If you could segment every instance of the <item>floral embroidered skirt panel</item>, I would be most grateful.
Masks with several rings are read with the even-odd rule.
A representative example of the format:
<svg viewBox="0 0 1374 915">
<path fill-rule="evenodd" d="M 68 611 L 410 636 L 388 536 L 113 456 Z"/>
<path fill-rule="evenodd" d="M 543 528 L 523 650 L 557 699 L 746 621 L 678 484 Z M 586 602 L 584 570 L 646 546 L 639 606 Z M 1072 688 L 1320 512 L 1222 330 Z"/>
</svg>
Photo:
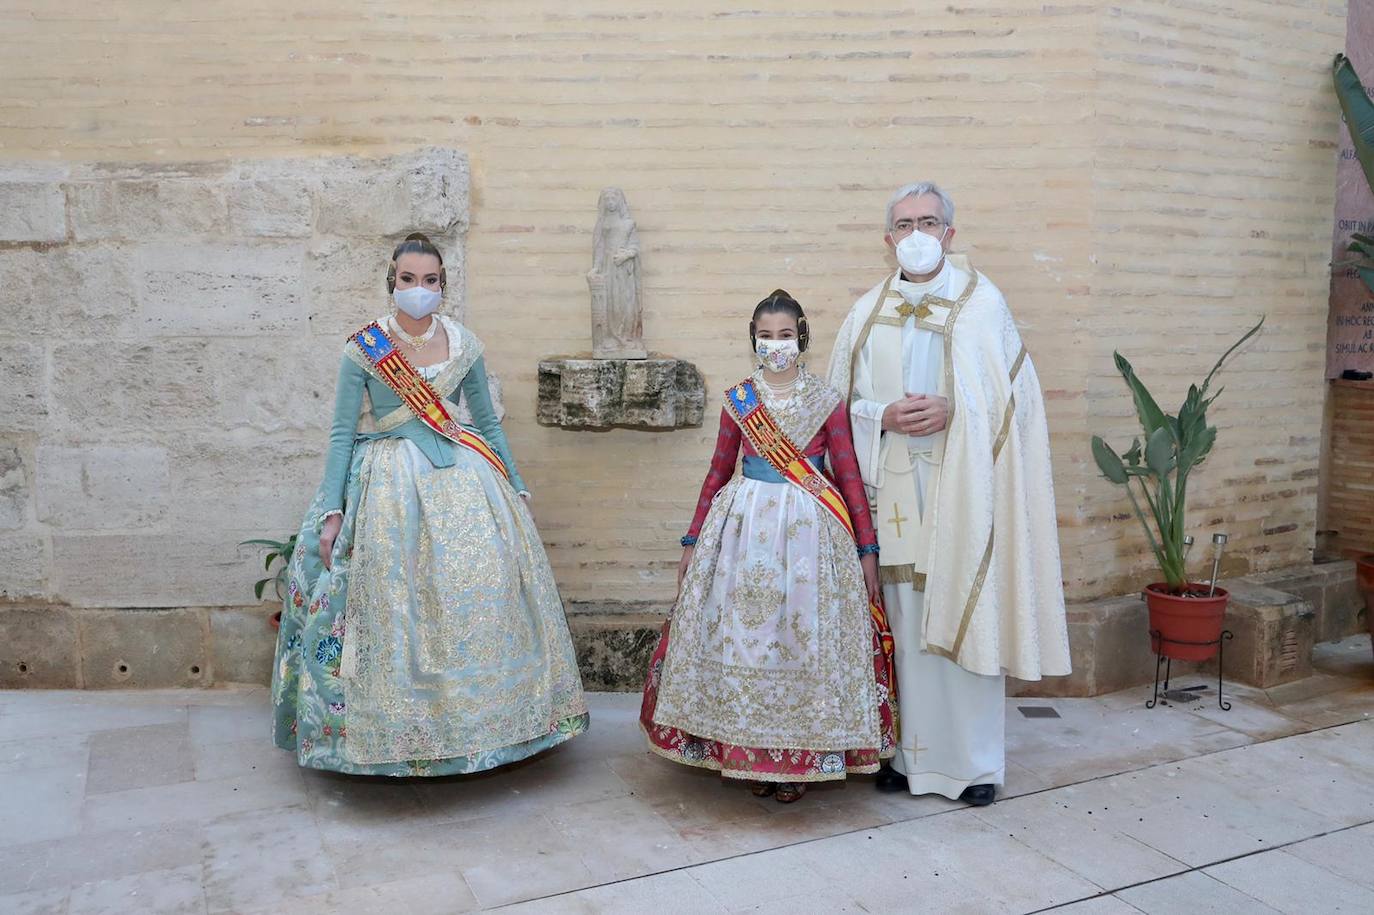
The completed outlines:
<svg viewBox="0 0 1374 915">
<path fill-rule="evenodd" d="M 401 776 L 438 776 L 478 772 L 526 758 L 565 741 L 586 729 L 589 720 L 567 623 L 544 549 L 527 508 L 484 459 L 459 448 L 454 466 L 436 469 L 416 446 L 403 438 L 380 438 L 357 443 L 347 485 L 346 512 L 333 551 L 332 570 L 325 570 L 318 553 L 321 494 L 306 514 L 290 564 L 272 686 L 275 743 L 296 753 L 300 766 L 357 774 Z"/>
<path fill-rule="evenodd" d="M 652 657 L 641 710 L 641 721 L 652 751 L 682 764 L 719 770 L 724 777 L 761 781 L 804 782 L 843 779 L 847 773 L 872 773 L 894 752 L 894 724 L 886 662 L 869 609 L 862 572 L 851 536 L 812 497 L 792 484 L 737 478 L 719 491 L 704 523 L 676 605 Z"/>
</svg>

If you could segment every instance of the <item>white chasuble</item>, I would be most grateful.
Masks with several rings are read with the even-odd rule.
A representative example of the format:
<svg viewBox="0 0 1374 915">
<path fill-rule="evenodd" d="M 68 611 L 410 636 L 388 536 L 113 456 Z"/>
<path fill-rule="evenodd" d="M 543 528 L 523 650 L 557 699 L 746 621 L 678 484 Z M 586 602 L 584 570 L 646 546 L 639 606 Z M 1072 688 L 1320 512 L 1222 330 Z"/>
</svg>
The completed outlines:
<svg viewBox="0 0 1374 915">
<path fill-rule="evenodd" d="M 900 751 L 893 765 L 908 776 L 913 794 L 935 792 L 954 798 L 969 784 L 1002 783 L 1004 762 L 1004 673 L 1028 679 L 1069 673 L 1069 660 L 1047 435 L 1038 383 L 1000 292 L 962 258 L 950 256 L 934 279 L 917 285 L 892 276 L 857 301 L 839 333 L 830 368 L 830 383 L 849 397 L 856 452 L 877 520 L 885 600 L 896 648 Z M 885 406 L 907 394 L 936 393 L 949 399 L 950 417 L 944 432 L 916 438 L 881 430 Z M 910 490 L 892 485 L 909 465 Z M 914 557 L 906 540 L 914 526 L 918 540 Z"/>
</svg>

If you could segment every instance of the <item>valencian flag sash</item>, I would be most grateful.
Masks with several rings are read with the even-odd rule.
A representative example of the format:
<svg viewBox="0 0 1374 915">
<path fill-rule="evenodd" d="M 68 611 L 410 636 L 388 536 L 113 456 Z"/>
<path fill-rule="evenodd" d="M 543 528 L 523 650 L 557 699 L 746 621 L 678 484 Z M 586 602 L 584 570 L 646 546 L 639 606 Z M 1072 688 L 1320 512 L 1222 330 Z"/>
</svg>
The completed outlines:
<svg viewBox="0 0 1374 915">
<path fill-rule="evenodd" d="M 424 425 L 453 442 L 476 453 L 485 460 L 508 481 L 510 475 L 503 461 L 485 439 L 460 425 L 449 413 L 441 397 L 404 357 L 378 323 L 372 322 L 351 337 L 381 378 Z"/>
<path fill-rule="evenodd" d="M 852 539 L 856 539 L 854 526 L 842 496 L 835 484 L 815 467 L 781 429 L 761 401 L 752 379 L 746 379 L 726 392 L 726 400 L 733 417 L 750 444 L 780 475 L 812 496 L 843 526 Z M 895 683 L 895 672 L 893 638 L 885 611 L 880 603 L 870 603 L 870 613 L 881 644 L 889 676 L 889 683 Z"/>
</svg>

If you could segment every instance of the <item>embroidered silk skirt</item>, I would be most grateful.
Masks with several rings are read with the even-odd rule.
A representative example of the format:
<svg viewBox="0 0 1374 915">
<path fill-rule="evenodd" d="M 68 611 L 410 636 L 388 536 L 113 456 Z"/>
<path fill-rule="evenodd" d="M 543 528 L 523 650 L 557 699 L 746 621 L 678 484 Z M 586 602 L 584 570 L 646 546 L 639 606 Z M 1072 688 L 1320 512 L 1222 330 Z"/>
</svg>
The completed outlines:
<svg viewBox="0 0 1374 915">
<path fill-rule="evenodd" d="M 842 779 L 848 773 L 874 773 L 894 751 L 894 727 L 885 659 L 869 609 L 861 568 L 851 536 L 811 496 L 792 484 L 740 477 L 719 491 L 704 523 L 676 605 L 652 657 L 641 710 L 641 723 L 653 752 L 683 764 L 719 770 L 726 777 L 760 781 L 803 782 Z"/>
<path fill-rule="evenodd" d="M 525 505 L 484 459 L 459 448 L 454 466 L 436 469 L 413 443 L 398 437 L 358 442 L 347 483 L 346 512 L 333 552 L 332 570 L 324 570 L 319 554 L 320 493 L 307 513 L 289 568 L 289 584 L 278 639 L 272 688 L 275 744 L 296 754 L 300 766 L 357 774 L 437 776 L 478 772 L 531 756 L 585 731 L 589 720 L 567 624 L 544 549 Z"/>
</svg>

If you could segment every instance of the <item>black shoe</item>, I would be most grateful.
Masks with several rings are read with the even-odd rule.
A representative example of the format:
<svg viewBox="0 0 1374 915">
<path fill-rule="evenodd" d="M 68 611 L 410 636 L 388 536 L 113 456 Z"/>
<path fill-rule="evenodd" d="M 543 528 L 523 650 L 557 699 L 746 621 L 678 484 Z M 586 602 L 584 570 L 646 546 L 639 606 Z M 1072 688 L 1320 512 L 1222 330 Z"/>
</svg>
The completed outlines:
<svg viewBox="0 0 1374 915">
<path fill-rule="evenodd" d="M 875 787 L 879 792 L 892 793 L 909 791 L 909 784 L 906 776 L 898 772 L 889 765 L 884 764 L 875 777 Z"/>
<path fill-rule="evenodd" d="M 992 784 L 981 784 L 977 785 L 971 785 L 962 792 L 959 799 L 973 806 L 987 806 L 994 803 L 996 790 L 996 786 Z"/>
</svg>

